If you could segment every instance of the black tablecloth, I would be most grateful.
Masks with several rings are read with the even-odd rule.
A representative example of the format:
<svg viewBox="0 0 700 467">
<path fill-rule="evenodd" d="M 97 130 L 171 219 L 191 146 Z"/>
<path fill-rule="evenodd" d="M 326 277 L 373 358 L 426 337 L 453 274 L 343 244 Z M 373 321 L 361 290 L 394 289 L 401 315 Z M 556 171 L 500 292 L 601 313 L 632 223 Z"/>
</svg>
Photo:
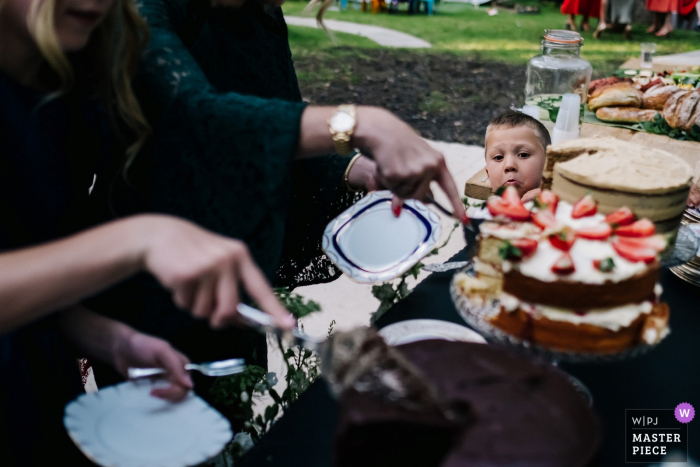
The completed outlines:
<svg viewBox="0 0 700 467">
<path fill-rule="evenodd" d="M 672 409 L 682 402 L 688 402 L 698 410 L 700 406 L 700 290 L 683 282 L 668 271 L 662 271 L 660 281 L 664 289 L 661 299 L 670 305 L 671 312 L 670 325 L 672 332 L 657 348 L 645 355 L 619 363 L 585 364 L 560 364 L 561 368 L 577 378 L 588 388 L 593 397 L 593 406 L 601 421 L 603 432 L 603 441 L 600 460 L 600 467 L 625 465 L 625 409 Z M 324 382 L 318 380 L 299 400 L 272 429 L 268 435 L 244 459 L 243 466 L 328 467 L 332 466 L 332 446 L 337 417 L 337 405 L 328 393 Z M 449 295 L 449 284 L 454 272 L 434 273 L 417 286 L 406 299 L 397 304 L 377 321 L 376 326 L 380 328 L 399 321 L 414 319 L 438 319 L 466 325 L 455 309 Z M 700 458 L 700 421 L 697 416 L 689 425 L 689 456 L 697 462 Z M 463 250 L 451 260 L 464 260 L 467 256 Z"/>
</svg>

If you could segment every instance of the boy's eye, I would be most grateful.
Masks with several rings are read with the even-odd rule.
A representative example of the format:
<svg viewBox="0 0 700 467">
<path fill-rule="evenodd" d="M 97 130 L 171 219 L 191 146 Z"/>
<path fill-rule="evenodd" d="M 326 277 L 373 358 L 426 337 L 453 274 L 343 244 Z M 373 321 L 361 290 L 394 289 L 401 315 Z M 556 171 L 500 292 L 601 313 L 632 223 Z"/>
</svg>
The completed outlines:
<svg viewBox="0 0 700 467">
<path fill-rule="evenodd" d="M 523 158 L 527 158 L 531 155 L 528 153 L 523 152 L 518 155 L 518 157 Z"/>
<path fill-rule="evenodd" d="M 499 161 L 503 160 L 504 156 L 502 155 L 497 155 L 493 157 L 493 160 L 498 161 Z"/>
</svg>

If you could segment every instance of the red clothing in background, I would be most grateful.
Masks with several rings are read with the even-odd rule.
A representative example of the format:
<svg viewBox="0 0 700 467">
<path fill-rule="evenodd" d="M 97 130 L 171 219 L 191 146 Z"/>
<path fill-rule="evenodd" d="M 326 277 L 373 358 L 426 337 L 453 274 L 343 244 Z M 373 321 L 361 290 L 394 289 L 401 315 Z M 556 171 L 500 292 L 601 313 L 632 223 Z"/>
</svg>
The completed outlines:
<svg viewBox="0 0 700 467">
<path fill-rule="evenodd" d="M 678 11 L 681 16 L 685 16 L 691 14 L 692 10 L 693 11 L 698 0 L 678 0 L 679 6 Z"/>
<path fill-rule="evenodd" d="M 664 13 L 675 11 L 678 11 L 678 0 L 646 0 L 646 9 L 653 12 Z"/>
<path fill-rule="evenodd" d="M 561 13 L 568 15 L 581 15 L 595 18 L 599 18 L 600 8 L 600 0 L 564 0 L 561 9 Z"/>
</svg>

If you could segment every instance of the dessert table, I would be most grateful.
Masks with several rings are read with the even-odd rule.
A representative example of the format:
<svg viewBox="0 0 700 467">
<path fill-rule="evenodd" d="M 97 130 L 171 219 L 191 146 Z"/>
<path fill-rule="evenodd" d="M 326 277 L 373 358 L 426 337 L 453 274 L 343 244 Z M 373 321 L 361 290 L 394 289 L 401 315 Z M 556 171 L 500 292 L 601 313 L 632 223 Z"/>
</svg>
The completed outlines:
<svg viewBox="0 0 700 467">
<path fill-rule="evenodd" d="M 661 299 L 669 304 L 671 311 L 670 321 L 671 333 L 657 348 L 644 355 L 624 362 L 592 364 L 560 364 L 561 368 L 578 379 L 588 388 L 593 398 L 593 407 L 601 421 L 603 436 L 600 458 L 600 467 L 625 465 L 625 409 L 672 409 L 682 402 L 687 402 L 698 408 L 700 401 L 700 289 L 686 284 L 667 270 L 661 273 L 660 282 L 664 289 Z M 241 466 L 331 467 L 334 432 L 338 418 L 337 405 L 328 392 L 323 381 L 317 381 L 272 428 L 259 444 L 243 458 Z M 434 273 L 421 282 L 406 299 L 396 304 L 377 321 L 376 326 L 380 328 L 399 321 L 414 319 L 439 319 L 467 326 L 456 310 L 449 295 L 449 287 L 454 271 Z M 700 458 L 700 431 L 697 420 L 689 424 L 689 456 L 697 462 Z M 466 248 L 450 260 L 455 261 L 466 260 Z"/>
</svg>

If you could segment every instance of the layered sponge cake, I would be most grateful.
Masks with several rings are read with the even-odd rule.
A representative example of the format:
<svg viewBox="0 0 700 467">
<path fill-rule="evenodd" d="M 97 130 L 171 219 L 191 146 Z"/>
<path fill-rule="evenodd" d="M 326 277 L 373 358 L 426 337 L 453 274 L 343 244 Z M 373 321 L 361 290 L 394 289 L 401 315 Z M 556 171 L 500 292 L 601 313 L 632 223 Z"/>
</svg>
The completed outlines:
<svg viewBox="0 0 700 467">
<path fill-rule="evenodd" d="M 610 138 L 591 138 L 567 141 L 548 148 L 543 187 L 552 189 L 564 202 L 573 203 L 589 193 L 596 199 L 599 213 L 608 214 L 623 206 L 629 207 L 637 216 L 651 220 L 655 225 L 658 232 L 675 234 L 679 227 L 689 191 L 692 172 L 690 166 L 680 158 L 667 152 Z"/>
<path fill-rule="evenodd" d="M 655 225 L 647 219 L 638 219 L 626 206 L 605 216 L 599 213 L 595 195 L 586 195 L 572 204 L 562 200 L 550 191 L 544 190 L 531 210 L 525 209 L 513 188 L 508 188 L 501 197 L 492 197 L 487 204 L 494 219 L 481 224 L 478 261 L 489 265 L 494 274 L 501 273 L 502 283 L 499 290 L 479 290 L 480 273 L 474 278 L 464 275 L 456 279 L 463 293 L 471 297 L 482 297 L 486 293 L 493 293 L 500 299 L 501 309 L 491 320 L 491 324 L 512 335 L 557 350 L 602 353 L 618 352 L 641 343 L 655 344 L 667 334 L 668 307 L 658 301 L 660 290 L 658 283 L 659 253 L 667 247 L 666 238 L 655 233 Z"/>
</svg>

